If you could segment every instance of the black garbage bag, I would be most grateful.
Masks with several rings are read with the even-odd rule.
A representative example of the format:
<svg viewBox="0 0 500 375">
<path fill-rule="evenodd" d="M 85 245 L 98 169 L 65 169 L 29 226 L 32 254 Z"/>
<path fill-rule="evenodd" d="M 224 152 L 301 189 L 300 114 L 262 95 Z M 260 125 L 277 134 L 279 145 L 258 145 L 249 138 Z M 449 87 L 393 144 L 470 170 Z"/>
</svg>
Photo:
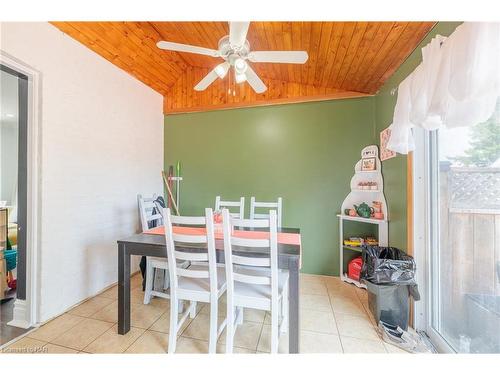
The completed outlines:
<svg viewBox="0 0 500 375">
<path fill-rule="evenodd" d="M 407 285 L 411 286 L 416 284 L 415 278 L 416 266 L 414 259 L 398 248 L 392 247 L 381 247 L 377 246 L 363 245 L 362 250 L 363 265 L 360 276 L 361 280 L 367 280 L 375 284 L 388 284 Z"/>
<path fill-rule="evenodd" d="M 416 264 L 413 258 L 405 253 L 401 250 L 393 247 L 384 247 L 363 245 L 362 250 L 363 265 L 361 270 L 360 279 L 364 282 L 367 287 L 368 293 L 368 302 L 370 310 L 375 320 L 396 325 L 405 330 L 407 329 L 409 316 L 409 294 L 416 301 L 420 301 L 420 296 L 415 278 Z"/>
</svg>

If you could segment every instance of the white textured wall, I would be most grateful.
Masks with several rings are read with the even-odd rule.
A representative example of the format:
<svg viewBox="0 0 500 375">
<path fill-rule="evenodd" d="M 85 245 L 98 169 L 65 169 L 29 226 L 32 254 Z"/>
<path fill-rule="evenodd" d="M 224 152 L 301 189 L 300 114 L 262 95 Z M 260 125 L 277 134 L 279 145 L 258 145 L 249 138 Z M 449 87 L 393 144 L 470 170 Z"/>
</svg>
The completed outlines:
<svg viewBox="0 0 500 375">
<path fill-rule="evenodd" d="M 158 192 L 162 189 L 160 174 L 163 163 L 163 123 L 162 96 L 57 29 L 48 23 L 2 23 L 0 49 L 41 72 L 42 87 L 41 166 L 41 281 L 40 320 L 44 321 L 62 312 L 69 307 L 90 296 L 117 280 L 117 240 L 136 232 L 138 225 L 136 194 Z"/>
</svg>

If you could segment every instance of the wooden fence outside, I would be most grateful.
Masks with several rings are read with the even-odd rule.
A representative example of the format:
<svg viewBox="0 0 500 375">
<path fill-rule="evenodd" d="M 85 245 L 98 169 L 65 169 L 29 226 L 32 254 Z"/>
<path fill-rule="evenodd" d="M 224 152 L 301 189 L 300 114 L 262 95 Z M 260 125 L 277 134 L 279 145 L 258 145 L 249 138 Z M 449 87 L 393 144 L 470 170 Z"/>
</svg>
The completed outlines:
<svg viewBox="0 0 500 375">
<path fill-rule="evenodd" d="M 497 268 L 500 263 L 500 168 L 440 168 L 440 174 L 440 272 L 441 304 L 443 318 L 442 323 L 446 325 L 444 329 L 457 333 L 457 327 L 463 326 L 466 312 L 466 294 L 483 294 L 500 296 L 500 278 L 497 274 Z"/>
</svg>

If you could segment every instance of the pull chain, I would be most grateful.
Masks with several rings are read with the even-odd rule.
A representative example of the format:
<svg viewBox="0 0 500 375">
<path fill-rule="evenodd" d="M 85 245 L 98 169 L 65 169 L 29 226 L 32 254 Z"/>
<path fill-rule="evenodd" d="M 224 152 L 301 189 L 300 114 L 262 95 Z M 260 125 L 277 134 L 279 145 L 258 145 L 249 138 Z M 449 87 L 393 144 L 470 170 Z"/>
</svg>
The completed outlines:
<svg viewBox="0 0 500 375">
<path fill-rule="evenodd" d="M 229 76 L 228 81 L 228 92 L 227 90 L 228 95 L 231 95 L 231 74 L 227 75 Z M 235 88 L 235 84 L 233 81 L 233 85 L 232 96 L 235 97 L 236 93 Z"/>
</svg>

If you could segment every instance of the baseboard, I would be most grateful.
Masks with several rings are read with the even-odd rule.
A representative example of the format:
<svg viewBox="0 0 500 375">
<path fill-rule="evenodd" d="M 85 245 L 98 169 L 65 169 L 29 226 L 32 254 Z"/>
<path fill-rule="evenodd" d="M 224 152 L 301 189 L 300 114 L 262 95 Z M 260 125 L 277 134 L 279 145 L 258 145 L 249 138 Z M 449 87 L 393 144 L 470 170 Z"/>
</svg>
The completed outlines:
<svg viewBox="0 0 500 375">
<path fill-rule="evenodd" d="M 76 307 L 90 300 L 95 297 L 99 296 L 100 294 L 113 287 L 118 285 L 118 282 L 114 282 L 90 296 L 84 299 L 73 305 L 68 307 L 63 311 L 62 312 L 47 319 L 35 325 L 32 326 L 34 327 L 38 327 L 44 325 L 60 316 L 65 314 Z M 131 277 L 135 276 L 136 274 L 140 274 L 140 270 L 131 273 Z"/>
<path fill-rule="evenodd" d="M 88 297 L 74 305 L 66 309 L 61 313 L 44 321 L 37 324 L 31 324 L 29 310 L 26 301 L 17 299 L 14 303 L 13 316 L 13 320 L 7 323 L 8 325 L 17 327 L 25 329 L 32 327 L 37 327 L 42 325 L 66 313 L 77 306 L 97 296 L 108 289 L 118 284 L 118 281 L 109 285 L 93 295 Z M 131 277 L 141 272 L 137 271 L 132 273 L 131 272 Z"/>
<path fill-rule="evenodd" d="M 14 303 L 13 314 L 13 320 L 7 323 L 9 326 L 13 326 L 25 329 L 32 327 L 30 313 L 28 303 L 24 300 L 16 299 Z"/>
</svg>

